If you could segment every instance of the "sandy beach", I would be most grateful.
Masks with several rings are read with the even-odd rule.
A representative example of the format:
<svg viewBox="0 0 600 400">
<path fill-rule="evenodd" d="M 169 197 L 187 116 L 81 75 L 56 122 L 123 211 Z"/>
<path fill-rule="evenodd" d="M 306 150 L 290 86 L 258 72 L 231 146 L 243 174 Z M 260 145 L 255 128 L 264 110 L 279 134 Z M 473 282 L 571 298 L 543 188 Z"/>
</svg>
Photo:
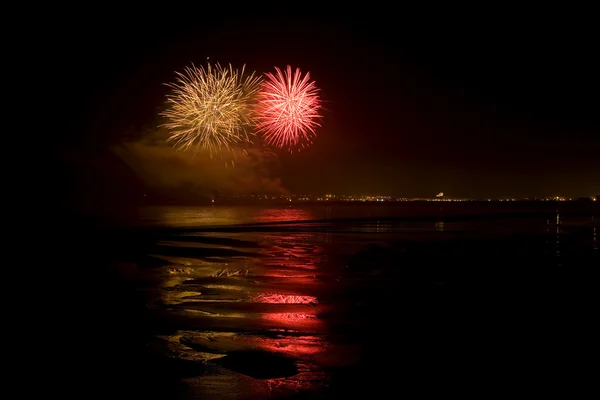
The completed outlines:
<svg viewBox="0 0 600 400">
<path fill-rule="evenodd" d="M 417 389 L 424 393 L 477 392 L 492 394 L 521 386 L 533 391 L 538 385 L 563 389 L 586 381 L 585 369 L 572 362 L 584 356 L 593 284 L 600 258 L 597 245 L 598 212 L 576 208 L 515 214 L 498 220 L 493 213 L 475 218 L 459 213 L 417 218 L 397 217 L 311 218 L 308 210 L 261 210 L 262 215 L 285 215 L 283 219 L 233 224 L 226 220 L 214 223 L 219 215 L 236 212 L 248 216 L 249 210 L 214 211 L 212 224 L 185 223 L 196 210 L 181 207 L 179 218 L 158 213 L 142 227 L 86 231 L 71 237 L 67 259 L 55 261 L 64 286 L 51 297 L 57 309 L 47 337 L 56 337 L 55 356 L 62 360 L 61 374 L 78 387 L 78 393 L 103 394 L 113 397 L 247 399 L 272 398 L 339 398 L 352 395 L 378 396 L 391 391 L 401 394 Z M 66 390 L 66 381 L 53 380 L 58 389 Z"/>
</svg>

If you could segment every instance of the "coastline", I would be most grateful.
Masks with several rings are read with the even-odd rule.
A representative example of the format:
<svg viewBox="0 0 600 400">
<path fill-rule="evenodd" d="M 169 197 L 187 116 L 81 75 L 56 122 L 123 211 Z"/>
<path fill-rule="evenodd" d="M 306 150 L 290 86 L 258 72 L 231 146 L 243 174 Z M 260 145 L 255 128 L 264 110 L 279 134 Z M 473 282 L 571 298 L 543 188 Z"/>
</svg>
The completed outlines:
<svg viewBox="0 0 600 400">
<path fill-rule="evenodd" d="M 137 395 L 144 387 L 148 397 L 163 398 L 185 393 L 222 377 L 239 377 L 238 373 L 212 362 L 199 363 L 167 356 L 149 343 L 156 343 L 156 333 L 172 334 L 186 325 L 174 318 L 176 308 L 169 306 L 159 313 L 147 307 L 153 292 L 139 289 L 147 284 L 146 273 L 166 270 L 175 261 L 183 264 L 173 270 L 208 271 L 205 263 L 219 257 L 236 266 L 240 259 L 254 260 L 256 279 L 267 281 L 264 271 L 295 271 L 289 260 L 278 255 L 283 238 L 290 241 L 288 249 L 307 249 L 297 255 L 306 265 L 326 257 L 331 257 L 334 270 L 344 263 L 348 267 L 339 271 L 340 283 L 327 274 L 313 282 L 328 282 L 326 291 L 315 289 L 321 304 L 334 306 L 334 313 L 321 312 L 320 317 L 352 342 L 359 344 L 359 364 L 352 368 L 329 368 L 329 389 L 319 391 L 324 396 L 354 391 L 368 393 L 370 382 L 395 373 L 377 368 L 380 377 L 374 376 L 373 366 L 382 365 L 388 357 L 404 360 L 398 365 L 405 377 L 423 378 L 421 373 L 404 369 L 412 362 L 435 359 L 436 379 L 448 379 L 449 384 L 459 382 L 458 371 L 452 372 L 452 359 L 459 357 L 490 367 L 490 359 L 476 361 L 478 350 L 499 340 L 486 356 L 504 359 L 521 351 L 538 353 L 536 364 L 544 364 L 543 343 L 559 338 L 550 331 L 552 324 L 570 322 L 572 327 L 583 326 L 578 317 L 590 311 L 585 302 L 593 272 L 588 261 L 599 258 L 578 237 L 589 230 L 579 223 L 569 224 L 565 213 L 565 231 L 560 234 L 561 246 L 547 240 L 556 240 L 555 223 L 550 232 L 484 236 L 473 235 L 450 219 L 443 232 L 436 228 L 434 220 L 429 221 L 427 233 L 408 230 L 399 221 L 392 219 L 386 232 L 362 219 L 320 221 L 327 229 L 315 229 L 315 223 L 271 223 L 237 226 L 108 230 L 94 229 L 72 231 L 68 238 L 55 236 L 53 241 L 64 243 L 48 260 L 60 260 L 62 271 L 53 271 L 53 279 L 63 282 L 50 297 L 57 308 L 52 325 L 56 326 L 53 351 L 58 359 L 71 360 L 69 369 L 62 372 L 78 382 L 83 391 L 92 388 L 125 395 L 126 388 Z M 399 322 L 404 326 L 400 340 L 412 346 L 383 345 L 380 338 L 397 335 L 394 327 Z M 194 239 L 183 247 L 157 247 L 157 243 L 183 235 Z M 337 247 L 315 253 L 318 243 L 328 237 L 340 242 Z M 169 260 L 148 258 L 148 254 L 170 254 L 167 249 L 178 249 Z M 360 307 L 349 313 L 341 299 L 348 297 Z M 567 270 L 556 264 L 555 248 L 560 248 Z M 208 316 L 203 319 L 224 330 L 227 325 Z M 245 356 L 227 367 L 242 369 Z M 536 213 L 533 218 L 542 227 L 546 222 Z M 203 318 L 194 317 L 196 327 L 202 328 Z M 372 331 L 383 324 L 390 333 Z M 225 304 L 220 311 L 239 312 Z M 190 257 L 199 267 L 184 265 Z M 380 284 L 387 281 L 391 288 L 382 291 Z M 555 344 L 553 354 L 566 350 Z M 184 303 L 182 312 L 187 313 L 191 303 Z M 535 335 L 543 335 L 544 339 L 535 344 Z M 104 365 L 112 365 L 109 372 L 98 368 Z M 365 385 L 349 385 L 362 379 Z M 245 290 L 258 290 L 254 283 Z M 207 302 L 198 309 L 208 311 Z M 382 353 L 377 347 L 382 345 L 387 349 Z M 343 326 L 354 326 L 350 332 Z M 404 266 L 396 272 L 395 265 Z M 197 248 L 192 254 L 187 248 Z"/>
</svg>

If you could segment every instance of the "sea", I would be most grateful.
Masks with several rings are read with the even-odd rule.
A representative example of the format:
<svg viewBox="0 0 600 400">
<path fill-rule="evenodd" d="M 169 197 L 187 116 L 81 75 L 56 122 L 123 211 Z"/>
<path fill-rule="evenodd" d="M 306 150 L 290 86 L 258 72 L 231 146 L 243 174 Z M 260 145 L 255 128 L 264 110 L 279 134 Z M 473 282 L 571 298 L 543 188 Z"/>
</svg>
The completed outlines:
<svg viewBox="0 0 600 400">
<path fill-rule="evenodd" d="M 61 393 L 75 393 L 78 398 L 242 399 L 320 399 L 461 396 L 484 398 L 495 396 L 528 396 L 564 393 L 572 397 L 593 386 L 596 311 L 598 286 L 600 209 L 594 202 L 396 202 L 392 203 L 331 204 L 227 205 L 139 207 L 125 220 L 95 228 L 81 226 L 55 240 L 63 244 L 51 257 L 48 268 L 63 268 L 52 304 L 57 311 L 45 328 L 54 332 L 54 358 L 64 364 L 44 372 L 62 376 L 52 384 Z"/>
</svg>

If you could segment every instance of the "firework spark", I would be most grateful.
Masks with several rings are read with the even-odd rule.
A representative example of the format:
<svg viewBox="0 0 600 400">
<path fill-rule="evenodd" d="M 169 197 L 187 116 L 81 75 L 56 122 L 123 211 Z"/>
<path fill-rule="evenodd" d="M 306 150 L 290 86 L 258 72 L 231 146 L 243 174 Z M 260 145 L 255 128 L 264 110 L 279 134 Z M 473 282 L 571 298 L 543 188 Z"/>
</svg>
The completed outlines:
<svg viewBox="0 0 600 400">
<path fill-rule="evenodd" d="M 266 80 L 262 82 L 257 96 L 256 115 L 256 132 L 261 134 L 267 144 L 291 150 L 304 147 L 311 144 L 313 139 L 316 135 L 315 129 L 320 126 L 318 119 L 322 117 L 319 113 L 321 107 L 321 103 L 318 93 L 319 89 L 315 85 L 314 81 L 310 81 L 310 73 L 303 75 L 298 67 L 293 74 L 292 69 L 288 64 L 285 73 L 275 66 L 276 74 L 266 73 Z"/>
<path fill-rule="evenodd" d="M 252 100 L 259 90 L 262 78 L 253 73 L 245 75 L 245 65 L 240 69 L 234 69 L 230 64 L 228 68 L 222 67 L 217 63 L 212 67 L 210 63 L 205 67 L 186 67 L 183 73 L 177 72 L 176 82 L 167 84 L 173 91 L 167 96 L 168 109 L 160 114 L 168 119 L 164 125 L 170 132 L 169 141 L 173 141 L 176 147 L 184 150 L 191 149 L 208 151 L 211 156 L 222 150 L 231 150 L 231 146 L 250 139 L 248 133 L 253 125 L 253 107 Z"/>
</svg>

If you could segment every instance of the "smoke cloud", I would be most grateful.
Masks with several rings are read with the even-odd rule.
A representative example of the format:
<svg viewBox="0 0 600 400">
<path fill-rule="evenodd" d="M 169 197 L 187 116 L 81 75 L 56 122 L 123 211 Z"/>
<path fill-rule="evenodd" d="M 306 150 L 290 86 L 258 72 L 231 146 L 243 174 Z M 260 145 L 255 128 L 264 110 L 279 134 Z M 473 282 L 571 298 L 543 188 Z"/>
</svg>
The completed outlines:
<svg viewBox="0 0 600 400">
<path fill-rule="evenodd" d="M 125 141 L 114 147 L 113 151 L 142 181 L 149 188 L 169 196 L 209 197 L 214 195 L 230 194 L 237 195 L 253 193 L 260 193 L 272 195 L 285 195 L 289 193 L 283 187 L 280 179 L 276 177 L 279 167 L 278 155 L 267 147 L 255 145 L 229 151 L 224 151 L 211 157 L 205 153 L 196 153 L 192 150 L 183 151 L 175 149 L 166 139 L 166 131 L 159 129 L 138 138 Z"/>
</svg>

